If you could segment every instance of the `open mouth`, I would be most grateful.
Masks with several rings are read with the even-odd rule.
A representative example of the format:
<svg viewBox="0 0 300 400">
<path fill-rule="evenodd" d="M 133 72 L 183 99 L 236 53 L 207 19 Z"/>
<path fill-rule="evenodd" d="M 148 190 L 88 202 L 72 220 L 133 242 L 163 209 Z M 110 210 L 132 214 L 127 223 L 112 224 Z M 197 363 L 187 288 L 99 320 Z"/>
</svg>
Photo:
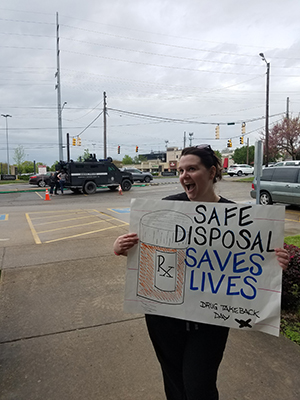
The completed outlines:
<svg viewBox="0 0 300 400">
<path fill-rule="evenodd" d="M 190 184 L 185 184 L 185 186 L 187 190 L 187 192 L 191 192 L 195 187 L 195 184 L 188 183 Z"/>
</svg>

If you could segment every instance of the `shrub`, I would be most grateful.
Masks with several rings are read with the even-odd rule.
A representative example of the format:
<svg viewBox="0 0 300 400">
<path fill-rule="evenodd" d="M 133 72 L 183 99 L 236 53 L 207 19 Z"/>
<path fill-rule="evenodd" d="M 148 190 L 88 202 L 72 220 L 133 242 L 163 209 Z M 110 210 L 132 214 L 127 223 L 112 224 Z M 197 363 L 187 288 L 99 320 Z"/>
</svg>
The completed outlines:
<svg viewBox="0 0 300 400">
<path fill-rule="evenodd" d="M 284 244 L 284 248 L 288 251 L 290 258 L 289 264 L 287 269 L 283 272 L 282 289 L 282 309 L 289 311 L 296 311 L 300 309 L 300 249 L 296 246 L 292 245 Z"/>
</svg>

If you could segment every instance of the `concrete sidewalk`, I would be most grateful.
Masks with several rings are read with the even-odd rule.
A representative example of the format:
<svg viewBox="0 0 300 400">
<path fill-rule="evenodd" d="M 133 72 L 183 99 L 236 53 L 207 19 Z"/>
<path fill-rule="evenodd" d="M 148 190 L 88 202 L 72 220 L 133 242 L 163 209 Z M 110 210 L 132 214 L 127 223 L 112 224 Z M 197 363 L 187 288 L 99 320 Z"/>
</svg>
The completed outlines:
<svg viewBox="0 0 300 400">
<path fill-rule="evenodd" d="M 126 258 L 112 255 L 111 245 L 115 237 L 125 232 L 127 228 L 119 228 L 98 240 L 83 239 L 65 242 L 67 256 L 62 261 L 42 262 L 38 255 L 30 263 L 22 261 L 22 248 L 15 252 L 15 265 L 12 265 L 10 252 L 2 251 L 0 295 L 0 400 L 101 400 L 160 400 L 165 399 L 160 369 L 147 334 L 143 315 L 127 315 L 122 311 Z M 300 400 L 299 376 L 300 364 L 300 347 L 283 337 L 278 338 L 256 332 L 250 333 L 232 329 L 219 376 L 220 400 Z M 43 255 L 43 260 L 50 260 L 62 250 L 61 244 L 35 246 Z M 94 249 L 87 258 L 83 253 L 83 247 Z"/>
</svg>

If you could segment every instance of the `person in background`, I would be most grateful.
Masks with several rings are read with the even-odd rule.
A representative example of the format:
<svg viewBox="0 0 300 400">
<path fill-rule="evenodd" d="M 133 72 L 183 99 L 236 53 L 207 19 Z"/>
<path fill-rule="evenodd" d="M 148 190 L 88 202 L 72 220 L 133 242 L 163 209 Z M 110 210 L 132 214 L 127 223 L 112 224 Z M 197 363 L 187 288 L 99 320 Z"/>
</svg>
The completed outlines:
<svg viewBox="0 0 300 400">
<path fill-rule="evenodd" d="M 65 170 L 61 170 L 59 174 L 58 175 L 59 183 L 61 191 L 62 196 L 63 195 L 63 191 L 66 180 L 66 172 Z"/>
<path fill-rule="evenodd" d="M 54 172 L 51 172 L 50 179 L 49 178 L 50 188 L 50 195 L 53 196 L 53 193 L 54 187 L 56 192 L 56 180 L 57 182 L 56 176 Z"/>
<path fill-rule="evenodd" d="M 167 400 L 218 400 L 219 396 L 216 384 L 218 369 L 223 357 L 229 331 L 227 327 L 189 321 L 146 313 L 145 317 L 149 335 L 162 369 L 165 391 Z M 166 197 L 162 200 L 189 201 L 223 203 L 233 203 L 232 201 L 217 195 L 214 189 L 214 185 L 222 176 L 222 166 L 220 161 L 209 145 L 202 145 L 183 149 L 179 163 L 180 182 L 185 192 Z M 127 255 L 128 250 L 138 243 L 137 233 L 129 233 L 118 237 L 114 243 L 113 249 L 116 255 Z M 284 269 L 288 267 L 289 258 L 286 250 L 277 248 L 276 253 L 279 264 Z"/>
</svg>

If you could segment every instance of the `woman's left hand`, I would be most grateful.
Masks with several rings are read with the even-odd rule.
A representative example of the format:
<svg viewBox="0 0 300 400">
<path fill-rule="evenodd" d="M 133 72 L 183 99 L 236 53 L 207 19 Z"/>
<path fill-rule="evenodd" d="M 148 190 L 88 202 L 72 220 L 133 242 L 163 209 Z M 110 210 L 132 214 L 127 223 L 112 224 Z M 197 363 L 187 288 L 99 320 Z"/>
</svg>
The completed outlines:
<svg viewBox="0 0 300 400">
<path fill-rule="evenodd" d="M 287 269 L 289 262 L 289 255 L 287 251 L 283 248 L 275 248 L 275 251 L 279 264 L 283 270 Z"/>
</svg>

